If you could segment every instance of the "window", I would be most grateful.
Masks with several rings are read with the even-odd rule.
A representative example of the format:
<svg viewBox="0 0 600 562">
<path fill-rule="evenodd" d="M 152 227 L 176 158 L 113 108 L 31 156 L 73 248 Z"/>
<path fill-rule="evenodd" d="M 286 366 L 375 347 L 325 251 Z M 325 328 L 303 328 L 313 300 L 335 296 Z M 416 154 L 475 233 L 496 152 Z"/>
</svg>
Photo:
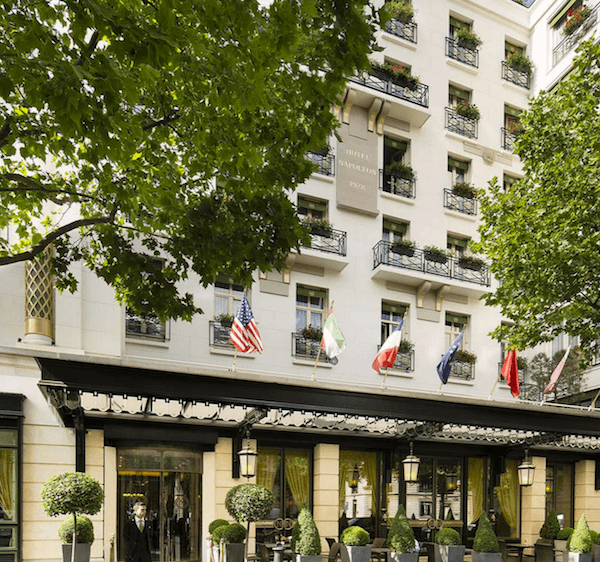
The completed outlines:
<svg viewBox="0 0 600 562">
<path fill-rule="evenodd" d="M 402 331 L 403 339 L 408 341 L 408 330 L 406 313 L 409 308 L 405 305 L 392 303 L 383 301 L 382 303 L 381 322 L 381 343 L 384 343 L 394 329 L 404 317 L 405 321 Z"/>
<path fill-rule="evenodd" d="M 18 495 L 18 429 L 0 428 L 0 466 L 2 470 L 0 474 L 0 559 L 4 562 L 12 562 L 17 561 L 19 540 L 18 533 L 18 523 L 19 519 L 18 510 L 19 506 Z"/>
<path fill-rule="evenodd" d="M 323 201 L 312 199 L 302 195 L 298 195 L 298 213 L 301 217 L 305 217 L 311 219 L 327 219 L 327 201 Z"/>
<path fill-rule="evenodd" d="M 553 357 L 558 353 L 562 351 L 565 349 L 563 341 L 563 334 L 558 334 L 552 341 L 552 350 L 551 352 Z"/>
<path fill-rule="evenodd" d="M 394 139 L 389 137 L 384 137 L 384 158 L 383 183 L 379 186 L 384 191 L 406 197 L 414 197 L 414 172 L 409 162 L 409 142 L 405 140 Z"/>
<path fill-rule="evenodd" d="M 467 252 L 467 247 L 469 240 L 468 238 L 461 238 L 449 235 L 447 237 L 447 248 L 451 253 L 455 257 L 459 258 L 464 256 Z"/>
<path fill-rule="evenodd" d="M 409 144 L 408 141 L 394 139 L 386 136 L 384 139 L 384 167 L 386 168 L 394 163 L 407 165 Z"/>
<path fill-rule="evenodd" d="M 505 174 L 503 174 L 503 189 L 506 193 L 510 188 L 510 187 L 519 179 L 512 176 Z"/>
<path fill-rule="evenodd" d="M 546 512 L 548 515 L 553 509 L 556 513 L 562 528 L 573 526 L 573 466 L 568 464 L 554 464 L 548 463 L 546 467 Z"/>
<path fill-rule="evenodd" d="M 524 47 L 519 46 L 509 43 L 511 42 L 505 41 L 505 60 L 510 54 L 514 53 L 518 53 L 525 54 L 525 50 Z"/>
<path fill-rule="evenodd" d="M 455 18 L 451 16 L 449 20 L 449 35 L 452 39 L 456 39 L 456 32 L 461 29 L 463 29 L 470 32 L 472 28 L 472 24 Z"/>
<path fill-rule="evenodd" d="M 462 330 L 464 333 L 459 349 L 465 349 L 467 336 L 468 316 L 447 312 L 445 319 L 445 349 L 448 349 L 454 342 Z"/>
<path fill-rule="evenodd" d="M 384 241 L 392 243 L 396 241 L 404 239 L 407 232 L 408 226 L 406 223 L 401 222 L 390 219 L 384 218 L 383 221 L 383 227 L 382 238 Z"/>
<path fill-rule="evenodd" d="M 341 518 L 345 516 L 348 520 L 359 519 L 354 524 L 362 527 L 373 536 L 377 535 L 376 520 L 379 513 L 379 467 L 380 462 L 377 452 L 350 450 L 340 450 L 339 461 L 339 514 Z M 358 478 L 353 482 L 356 469 Z"/>
<path fill-rule="evenodd" d="M 469 90 L 463 89 L 455 86 L 449 85 L 449 98 L 448 102 L 450 107 L 454 108 L 461 102 L 469 104 L 471 103 L 471 94 L 472 94 Z"/>
<path fill-rule="evenodd" d="M 463 161 L 452 157 L 448 157 L 448 172 L 450 172 L 451 178 L 451 186 L 460 183 L 467 182 L 468 175 L 470 164 L 468 161 Z"/>
<path fill-rule="evenodd" d="M 577 11 L 582 9 L 585 4 L 584 0 L 569 0 L 561 9 L 550 23 L 555 46 L 562 41 L 565 37 L 564 29 L 569 19 L 569 13 L 572 11 Z"/>
<path fill-rule="evenodd" d="M 504 473 L 501 474 L 499 480 L 499 486 L 494 487 L 493 502 L 494 513 L 496 514 L 496 532 L 499 538 L 515 538 L 519 536 L 520 532 L 520 519 L 519 521 L 520 509 L 519 500 L 521 496 L 518 483 L 517 468 L 519 461 L 510 459 L 506 461 Z"/>
<path fill-rule="evenodd" d="M 327 294 L 326 290 L 297 286 L 296 309 L 296 331 L 300 331 L 309 326 L 314 328 L 321 329 L 323 323 L 324 313 L 326 308 Z"/>
<path fill-rule="evenodd" d="M 217 281 L 215 284 L 215 298 L 214 313 L 215 317 L 225 314 L 233 316 L 237 309 L 243 295 L 244 290 L 243 286 L 224 281 Z"/>
</svg>

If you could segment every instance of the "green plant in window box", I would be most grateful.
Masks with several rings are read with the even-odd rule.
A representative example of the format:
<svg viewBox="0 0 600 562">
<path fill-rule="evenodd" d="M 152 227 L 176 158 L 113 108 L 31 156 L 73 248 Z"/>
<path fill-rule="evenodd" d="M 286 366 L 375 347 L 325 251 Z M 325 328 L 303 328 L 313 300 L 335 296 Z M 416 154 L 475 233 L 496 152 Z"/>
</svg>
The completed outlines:
<svg viewBox="0 0 600 562">
<path fill-rule="evenodd" d="M 475 256 L 465 255 L 459 258 L 459 263 L 460 267 L 477 271 L 480 271 L 485 265 L 485 261 L 482 259 Z"/>
<path fill-rule="evenodd" d="M 572 35 L 591 15 L 591 9 L 584 4 L 578 8 L 574 8 L 570 10 L 567 16 L 567 20 L 562 30 L 565 35 Z"/>
<path fill-rule="evenodd" d="M 464 363 L 474 364 L 477 360 L 477 356 L 473 353 L 466 350 L 458 349 L 455 355 L 455 360 L 459 362 Z"/>
<path fill-rule="evenodd" d="M 414 343 L 410 341 L 406 340 L 401 340 L 398 347 L 398 353 L 405 354 L 410 353 L 414 348 Z"/>
<path fill-rule="evenodd" d="M 397 239 L 392 243 L 391 247 L 391 251 L 398 254 L 403 255 L 410 257 L 414 256 L 416 245 L 414 241 L 406 239 Z"/>
<path fill-rule="evenodd" d="M 432 245 L 428 245 L 423 248 L 423 251 L 427 260 L 436 262 L 441 263 L 446 263 L 451 254 L 449 251 Z"/>
<path fill-rule="evenodd" d="M 234 320 L 234 316 L 230 314 L 226 313 L 225 313 L 214 316 L 214 320 L 220 324 L 222 326 L 226 328 L 232 326 Z"/>
<path fill-rule="evenodd" d="M 473 104 L 470 104 L 468 101 L 462 100 L 458 102 L 454 109 L 457 114 L 472 120 L 477 121 L 480 119 L 480 112 L 477 106 Z"/>
<path fill-rule="evenodd" d="M 304 217 L 301 222 L 302 225 L 308 228 L 311 234 L 319 235 L 324 236 L 331 236 L 332 230 L 332 225 L 327 219 L 319 218 L 308 217 Z"/>
<path fill-rule="evenodd" d="M 525 370 L 528 366 L 528 362 L 526 358 L 524 357 L 519 356 L 518 358 L 517 356 L 517 367 L 519 371 Z"/>
<path fill-rule="evenodd" d="M 404 23 L 408 23 L 412 21 L 414 16 L 414 11 L 413 7 L 411 3 L 405 0 L 391 0 L 385 3 L 385 10 L 395 19 Z"/>
<path fill-rule="evenodd" d="M 401 162 L 394 161 L 386 165 L 385 170 L 386 174 L 407 179 L 414 179 L 414 173 L 413 169 L 410 165 L 406 165 Z"/>
<path fill-rule="evenodd" d="M 532 62 L 527 55 L 520 51 L 513 51 L 507 55 L 506 60 L 506 65 L 514 69 L 523 72 L 530 73 L 532 68 Z"/>
<path fill-rule="evenodd" d="M 399 64 L 393 64 L 386 61 L 382 63 L 371 61 L 372 73 L 382 79 L 386 80 L 390 80 L 396 84 L 414 90 L 419 82 L 419 77 L 414 75 L 405 67 Z"/>
<path fill-rule="evenodd" d="M 467 29 L 462 28 L 455 31 L 454 37 L 457 41 L 458 45 L 472 50 L 475 49 L 483 43 L 483 42 L 479 36 L 473 32 Z"/>
<path fill-rule="evenodd" d="M 519 120 L 515 119 L 516 120 L 510 120 L 507 125 L 507 131 L 511 134 L 515 136 L 522 134 L 524 130 L 524 126 L 522 124 Z"/>
<path fill-rule="evenodd" d="M 452 187 L 452 193 L 458 196 L 470 199 L 476 198 L 477 194 L 477 190 L 473 186 L 466 182 L 456 182 Z"/>
<path fill-rule="evenodd" d="M 322 338 L 322 332 L 321 328 L 313 327 L 311 324 L 301 330 L 301 334 L 305 339 L 309 340 L 313 340 L 320 341 Z"/>
</svg>

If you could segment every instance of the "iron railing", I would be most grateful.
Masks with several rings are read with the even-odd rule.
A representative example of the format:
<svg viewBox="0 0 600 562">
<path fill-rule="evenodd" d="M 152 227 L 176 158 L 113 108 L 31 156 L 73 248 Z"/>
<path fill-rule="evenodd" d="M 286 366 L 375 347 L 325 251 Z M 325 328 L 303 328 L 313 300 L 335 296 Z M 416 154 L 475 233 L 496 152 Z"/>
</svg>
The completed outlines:
<svg viewBox="0 0 600 562">
<path fill-rule="evenodd" d="M 502 148 L 509 151 L 513 151 L 514 145 L 517 135 L 513 133 L 509 132 L 509 130 L 503 127 L 501 129 L 501 142 Z"/>
<path fill-rule="evenodd" d="M 560 62 L 574 46 L 578 44 L 583 37 L 596 22 L 597 20 L 598 4 L 592 8 L 590 16 L 584 20 L 580 27 L 571 34 L 565 37 L 553 50 L 553 66 Z"/>
<path fill-rule="evenodd" d="M 346 256 L 347 248 L 347 232 L 333 229 L 327 230 L 317 229 L 313 229 L 310 234 L 311 238 L 311 242 L 310 246 L 304 246 L 315 250 L 335 254 L 342 256 Z"/>
<path fill-rule="evenodd" d="M 502 61 L 502 78 L 512 83 L 525 88 L 530 89 L 530 72 L 527 70 L 522 70 L 509 66 L 506 61 Z"/>
<path fill-rule="evenodd" d="M 399 370 L 407 372 L 411 372 L 414 371 L 414 350 L 407 352 L 398 352 L 394 364 L 391 368 L 395 370 Z M 377 349 L 380 350 L 381 346 L 382 345 L 378 345 Z"/>
<path fill-rule="evenodd" d="M 323 154 L 308 152 L 307 157 L 310 161 L 317 165 L 317 169 L 316 172 L 323 175 L 331 176 L 335 176 L 335 156 L 332 154 Z"/>
<path fill-rule="evenodd" d="M 446 37 L 446 56 L 463 63 L 478 68 L 478 48 L 471 48 L 461 45 L 459 40 L 448 37 Z"/>
<path fill-rule="evenodd" d="M 447 107 L 445 109 L 445 128 L 449 131 L 471 138 L 477 138 L 478 132 L 478 120 L 469 118 L 458 114 L 453 108 Z"/>
<path fill-rule="evenodd" d="M 451 363 L 450 377 L 459 379 L 464 380 L 473 380 L 475 376 L 475 364 L 473 363 L 455 360 Z"/>
<path fill-rule="evenodd" d="M 333 363 L 337 362 L 329 359 L 323 351 L 319 354 L 320 344 L 320 340 L 314 340 L 305 338 L 301 332 L 292 332 L 292 356 L 301 359 L 311 359 L 316 360 L 317 356 L 319 357 L 319 362 L 328 363 Z"/>
<path fill-rule="evenodd" d="M 446 257 L 426 252 L 418 248 L 406 248 L 388 241 L 381 240 L 373 248 L 373 270 L 380 265 L 386 265 L 394 267 L 427 273 L 485 286 L 490 286 L 491 278 L 488 264 L 477 264 L 455 257 Z"/>
<path fill-rule="evenodd" d="M 520 385 L 524 383 L 522 382 L 527 379 L 527 368 L 520 368 L 519 367 L 518 372 L 520 383 Z M 500 381 L 504 381 L 504 378 L 501 373 L 501 369 L 503 364 L 503 362 L 499 362 L 498 365 L 498 380 Z"/>
<path fill-rule="evenodd" d="M 471 198 L 455 194 L 452 189 L 444 189 L 444 207 L 454 211 L 469 215 L 476 215 L 478 211 L 476 198 Z"/>
<path fill-rule="evenodd" d="M 168 324 L 161 322 L 158 316 L 150 313 L 140 314 L 134 313 L 131 309 L 126 309 L 125 332 L 127 337 L 136 337 L 160 341 L 165 341 L 169 339 L 168 328 Z"/>
<path fill-rule="evenodd" d="M 401 177 L 397 172 L 386 172 L 382 168 L 379 171 L 379 189 L 385 192 L 409 198 L 416 198 L 416 181 L 414 177 L 410 178 Z"/>
<path fill-rule="evenodd" d="M 210 347 L 216 347 L 234 349 L 235 348 L 230 338 L 231 326 L 225 325 L 217 321 L 209 321 L 209 343 Z"/>
<path fill-rule="evenodd" d="M 417 83 L 414 88 L 400 85 L 394 82 L 389 78 L 380 77 L 365 71 L 361 75 L 350 77 L 350 81 L 358 83 L 375 90 L 379 91 L 415 104 L 424 107 L 429 107 L 429 87 L 421 83 Z"/>
<path fill-rule="evenodd" d="M 417 43 L 417 25 L 413 22 L 403 22 L 399 20 L 395 19 L 390 19 L 386 24 L 385 31 L 389 33 L 413 43 Z"/>
</svg>

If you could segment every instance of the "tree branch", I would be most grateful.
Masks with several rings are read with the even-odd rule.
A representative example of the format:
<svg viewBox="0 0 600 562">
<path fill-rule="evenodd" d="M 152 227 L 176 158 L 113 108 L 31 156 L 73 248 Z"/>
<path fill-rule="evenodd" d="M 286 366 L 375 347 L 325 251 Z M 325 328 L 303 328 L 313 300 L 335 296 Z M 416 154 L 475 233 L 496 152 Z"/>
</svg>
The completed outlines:
<svg viewBox="0 0 600 562">
<path fill-rule="evenodd" d="M 181 116 L 178 112 L 171 115 L 160 120 L 149 123 L 143 126 L 143 131 L 149 130 L 156 127 L 166 125 L 175 121 L 179 119 Z"/>
<path fill-rule="evenodd" d="M 56 190 L 50 189 L 32 179 L 32 178 L 19 174 L 7 173 L 0 176 L 2 178 L 19 183 L 24 184 L 25 187 L 5 188 L 0 188 L 0 192 L 29 191 L 39 191 L 47 194 L 49 199 L 58 204 L 63 204 L 73 202 L 72 197 L 76 197 L 102 203 L 106 203 L 107 202 L 89 195 L 67 190 Z M 67 196 L 62 199 L 53 196 L 60 195 L 58 194 Z"/>
<path fill-rule="evenodd" d="M 81 66 L 86 59 L 90 57 L 93 53 L 98 43 L 99 39 L 99 33 L 96 29 L 90 39 L 88 46 L 87 53 L 82 53 L 80 57 L 75 64 L 77 66 Z"/>
</svg>

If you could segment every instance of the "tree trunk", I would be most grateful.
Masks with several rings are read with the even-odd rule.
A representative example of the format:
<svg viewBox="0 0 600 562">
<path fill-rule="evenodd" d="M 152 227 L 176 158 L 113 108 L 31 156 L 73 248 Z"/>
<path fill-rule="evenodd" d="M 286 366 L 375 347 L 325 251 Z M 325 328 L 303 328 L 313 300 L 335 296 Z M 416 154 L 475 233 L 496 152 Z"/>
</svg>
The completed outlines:
<svg viewBox="0 0 600 562">
<path fill-rule="evenodd" d="M 77 518 L 76 513 L 73 513 L 73 536 L 72 549 L 72 553 L 71 562 L 75 562 L 76 551 L 77 539 Z"/>
</svg>

